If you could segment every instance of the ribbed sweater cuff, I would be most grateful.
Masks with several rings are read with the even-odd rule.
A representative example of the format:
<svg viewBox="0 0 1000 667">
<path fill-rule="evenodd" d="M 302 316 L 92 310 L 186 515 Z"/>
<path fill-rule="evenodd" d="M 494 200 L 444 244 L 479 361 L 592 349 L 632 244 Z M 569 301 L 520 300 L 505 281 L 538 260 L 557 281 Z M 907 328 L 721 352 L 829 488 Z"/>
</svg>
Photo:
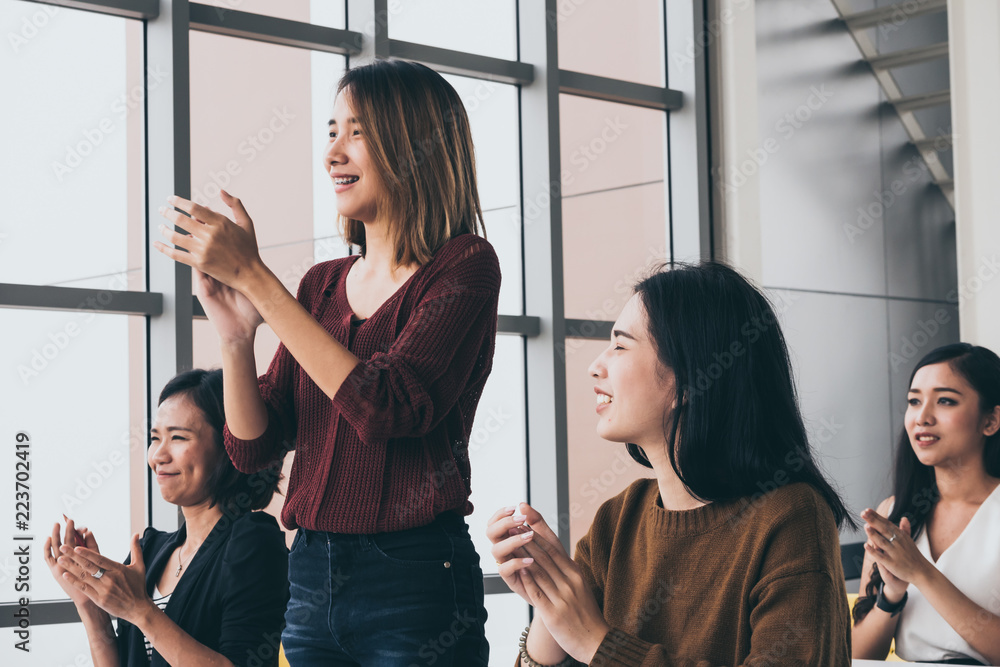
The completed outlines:
<svg viewBox="0 0 1000 667">
<path fill-rule="evenodd" d="M 612 628 L 600 645 L 591 663 L 591 667 L 633 667 L 641 664 L 654 645 L 618 629 Z"/>
</svg>

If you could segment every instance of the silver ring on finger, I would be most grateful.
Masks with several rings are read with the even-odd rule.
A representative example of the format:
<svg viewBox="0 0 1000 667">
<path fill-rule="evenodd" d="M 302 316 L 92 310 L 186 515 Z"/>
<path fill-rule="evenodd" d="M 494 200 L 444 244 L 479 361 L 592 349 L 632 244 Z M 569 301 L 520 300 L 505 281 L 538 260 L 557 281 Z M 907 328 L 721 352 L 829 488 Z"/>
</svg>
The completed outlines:
<svg viewBox="0 0 1000 667">
<path fill-rule="evenodd" d="M 895 533 L 894 532 L 888 540 L 889 543 L 892 544 L 896 538 L 897 537 Z"/>
<path fill-rule="evenodd" d="M 105 568 L 99 568 L 99 570 L 95 573 L 91 575 L 93 578 L 98 579 L 102 578 L 106 572 Z"/>
</svg>

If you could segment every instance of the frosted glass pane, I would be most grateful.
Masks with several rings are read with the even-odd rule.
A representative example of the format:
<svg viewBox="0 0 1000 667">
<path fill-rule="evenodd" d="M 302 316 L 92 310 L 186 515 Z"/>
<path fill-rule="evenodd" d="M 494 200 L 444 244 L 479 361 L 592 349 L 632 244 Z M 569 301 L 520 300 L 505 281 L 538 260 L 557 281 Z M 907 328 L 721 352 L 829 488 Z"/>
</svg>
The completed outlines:
<svg viewBox="0 0 1000 667">
<path fill-rule="evenodd" d="M 502 335 L 497 337 L 493 368 L 478 406 L 469 446 L 472 471 L 472 492 L 473 514 L 466 518 L 472 538 L 480 555 L 482 568 L 485 573 L 497 573 L 497 567 L 490 553 L 490 543 L 485 534 L 487 520 L 501 507 L 527 500 L 526 475 L 526 439 L 525 394 L 523 337 Z"/>
<path fill-rule="evenodd" d="M 0 31 L 8 45 L 0 51 L 0 88 L 12 97 L 0 109 L 0 141 L 5 149 L 0 169 L 6 212 L 0 222 L 0 282 L 82 287 L 81 280 L 95 280 L 103 289 L 144 290 L 144 106 L 142 22 L 33 3 L 5 0 L 0 3 Z M 151 81 L 157 81 L 157 72 L 151 72 Z"/>
<path fill-rule="evenodd" d="M 519 117 L 517 87 L 456 76 L 445 75 L 446 80 L 456 89 L 467 111 L 472 129 L 476 158 L 477 181 L 488 239 L 494 246 L 499 258 L 503 277 L 499 313 L 517 315 L 523 314 L 521 250 L 520 190 Z"/>
<path fill-rule="evenodd" d="M 515 661 L 518 651 L 518 643 L 521 633 L 528 624 L 528 604 L 514 593 L 487 595 L 485 601 L 488 617 L 486 627 L 486 633 L 490 646 L 490 667 L 510 667 Z"/>
<path fill-rule="evenodd" d="M 30 656 L 13 648 L 13 640 L 5 642 L 0 646 L 0 664 L 18 666 L 75 667 L 93 667 L 86 631 L 82 623 L 78 622 L 73 624 L 35 625 L 31 627 Z M 38 561 L 48 577 L 48 571 L 43 562 Z M 12 629 L 4 632 L 13 638 Z"/>
<path fill-rule="evenodd" d="M 628 297 L 634 283 L 670 257 L 667 194 L 664 183 L 665 163 L 665 117 L 664 112 L 564 95 L 561 99 L 562 174 L 563 249 L 565 310 L 567 317 L 614 321 Z"/>
<path fill-rule="evenodd" d="M 663 180 L 665 171 L 665 136 L 666 118 L 664 112 L 609 102 L 566 95 L 560 95 L 560 127 L 563 194 L 570 195 Z"/>
<path fill-rule="evenodd" d="M 193 32 L 190 43 L 192 70 L 192 199 L 231 216 L 219 195 L 220 187 L 241 198 L 253 220 L 263 260 L 294 294 L 301 278 L 314 262 L 345 256 L 348 252 L 337 231 L 334 189 L 322 167 L 323 150 L 327 140 L 326 127 L 331 112 L 336 83 L 345 69 L 344 57 L 211 34 Z"/>
<path fill-rule="evenodd" d="M 405 0 L 388 3 L 390 38 L 510 60 L 517 60 L 516 4 L 514 0 Z"/>
<path fill-rule="evenodd" d="M 256 0 L 200 0 L 201 4 L 217 7 L 309 23 L 329 27 L 345 29 L 345 0 Z"/>
<path fill-rule="evenodd" d="M 662 183 L 644 185 L 573 196 L 563 200 L 563 232 L 565 313 L 569 318 L 614 321 L 631 294 L 634 284 L 660 266 L 669 256 L 664 187 Z"/>
<path fill-rule="evenodd" d="M 664 35 L 663 0 L 630 0 L 626 2 L 603 1 L 593 2 L 559 2 L 557 11 L 559 66 L 563 69 L 658 86 L 664 86 Z"/>
<path fill-rule="evenodd" d="M 0 542 L 12 547 L 0 559 L 0 572 L 16 571 L 13 555 L 14 537 L 31 536 L 32 570 L 30 597 L 32 601 L 67 599 L 40 558 L 44 540 L 63 513 L 94 532 L 104 555 L 121 560 L 128 554 L 130 535 L 145 524 L 143 484 L 147 435 L 145 423 L 146 408 L 144 318 L 96 313 L 0 309 L 0 331 L 4 331 L 5 373 L 0 374 L 0 396 L 4 397 L 0 421 L 10 474 L 0 476 L 0 494 L 14 501 L 17 488 L 15 476 L 15 434 L 25 431 L 30 437 L 28 456 L 29 489 L 28 527 L 17 529 L 11 506 L 11 520 L 0 526 Z M 0 604 L 13 601 L 15 593 L 13 585 L 0 586 Z"/>
<path fill-rule="evenodd" d="M 487 239 L 493 246 L 498 256 L 502 275 L 501 289 L 499 303 L 499 313 L 506 315 L 523 315 L 523 289 L 521 221 L 520 207 L 510 207 L 484 212 Z"/>
</svg>

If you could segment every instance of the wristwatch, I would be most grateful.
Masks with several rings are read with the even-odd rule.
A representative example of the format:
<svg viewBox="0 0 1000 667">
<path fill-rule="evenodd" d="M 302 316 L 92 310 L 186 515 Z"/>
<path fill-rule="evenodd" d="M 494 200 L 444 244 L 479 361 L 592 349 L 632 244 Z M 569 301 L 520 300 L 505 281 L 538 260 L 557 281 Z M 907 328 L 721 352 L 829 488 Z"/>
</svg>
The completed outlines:
<svg viewBox="0 0 1000 667">
<path fill-rule="evenodd" d="M 904 595 L 898 602 L 893 604 L 886 600 L 883 594 L 884 582 L 882 582 L 879 587 L 878 593 L 876 599 L 876 605 L 879 609 L 888 613 L 892 616 L 894 616 L 900 612 L 904 607 L 908 597 L 908 591 L 904 591 Z"/>
</svg>

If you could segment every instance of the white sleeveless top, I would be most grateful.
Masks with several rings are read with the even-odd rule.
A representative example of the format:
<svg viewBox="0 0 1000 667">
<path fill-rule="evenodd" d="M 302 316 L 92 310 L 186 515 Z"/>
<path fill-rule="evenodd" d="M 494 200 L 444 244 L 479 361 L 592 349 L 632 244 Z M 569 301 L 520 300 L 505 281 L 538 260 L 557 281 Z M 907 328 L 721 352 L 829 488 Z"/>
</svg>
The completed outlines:
<svg viewBox="0 0 1000 667">
<path fill-rule="evenodd" d="M 996 602 L 1000 597 L 1000 485 L 984 501 L 957 539 L 940 555 L 936 565 L 931 556 L 926 527 L 915 542 L 920 552 L 965 595 L 981 607 L 995 613 Z M 912 583 L 907 588 L 908 599 L 900 615 L 895 635 L 896 651 L 900 658 L 909 661 L 937 662 L 948 659 L 973 658 L 985 664 L 990 662 L 969 645 L 940 615 Z"/>
</svg>

